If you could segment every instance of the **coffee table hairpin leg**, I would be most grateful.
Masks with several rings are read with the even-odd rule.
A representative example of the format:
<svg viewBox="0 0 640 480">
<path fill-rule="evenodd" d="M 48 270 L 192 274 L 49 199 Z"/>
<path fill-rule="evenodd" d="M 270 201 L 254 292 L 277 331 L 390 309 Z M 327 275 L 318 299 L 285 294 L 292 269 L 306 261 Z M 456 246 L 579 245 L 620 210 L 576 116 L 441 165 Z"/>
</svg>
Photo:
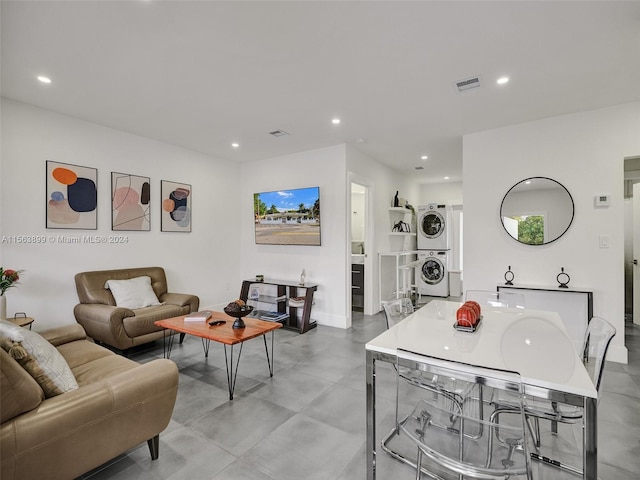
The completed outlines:
<svg viewBox="0 0 640 480">
<path fill-rule="evenodd" d="M 240 348 L 238 352 L 237 358 L 234 358 L 234 344 L 229 345 L 224 344 L 225 361 L 228 384 L 229 398 L 233 401 L 233 397 L 242 350 L 244 342 L 240 342 Z M 266 335 L 262 335 L 264 342 L 270 377 L 273 377 L 274 363 L 275 356 L 274 353 L 274 331 L 271 331 L 271 356 L 269 352 Z M 165 329 L 165 334 L 163 337 L 163 348 L 164 358 L 170 358 L 172 348 L 174 341 L 174 336 L 169 329 Z M 208 357 L 210 340 L 202 338 L 202 340 L 205 357 Z M 230 347 L 230 352 L 227 351 L 227 347 Z M 169 333 L 167 337 L 167 332 Z"/>
<path fill-rule="evenodd" d="M 201 338 L 202 343 L 205 356 L 205 358 L 208 358 L 209 348 L 210 344 L 210 340 L 209 339 Z"/>
<path fill-rule="evenodd" d="M 274 331 L 272 331 L 271 334 L 271 358 L 270 360 L 269 352 L 267 344 L 266 335 L 263 335 L 263 337 L 265 348 L 266 356 L 268 364 L 269 369 L 270 377 L 273 377 L 273 372 L 275 360 L 274 345 Z"/>
<path fill-rule="evenodd" d="M 233 401 L 233 395 L 237 378 L 237 374 L 241 356 L 243 344 L 245 342 L 241 342 L 240 347 L 236 361 L 235 370 L 234 369 L 234 354 L 233 356 L 234 344 L 230 345 L 230 355 L 227 354 L 227 344 L 224 345 L 225 361 L 227 373 L 228 386 L 229 394 L 229 399 Z"/>
<path fill-rule="evenodd" d="M 169 359 L 171 354 L 171 352 L 173 345 L 174 335 L 173 335 L 171 330 L 166 328 L 164 329 L 163 342 L 163 354 L 164 358 Z M 167 339 L 167 333 L 169 334 Z"/>
<path fill-rule="evenodd" d="M 165 329 L 163 337 L 163 348 L 164 358 L 170 359 L 170 357 L 174 342 L 175 335 L 171 333 L 171 329 Z M 201 339 L 203 346 L 205 357 L 208 357 L 210 341 L 211 340 L 202 338 Z M 180 343 L 182 343 L 182 332 L 180 335 L 181 338 Z M 167 336 L 167 332 L 169 332 L 168 339 Z"/>
<path fill-rule="evenodd" d="M 228 345 L 224 344 L 225 361 L 227 373 L 229 396 L 230 400 L 233 400 L 233 396 L 237 378 L 238 369 L 242 352 L 243 342 L 240 342 L 240 349 L 236 358 L 235 359 L 235 370 L 234 367 L 234 356 L 233 352 L 234 348 L 233 344 L 229 345 L 230 349 L 229 355 L 227 352 Z M 270 358 L 266 337 L 267 336 L 262 334 L 263 338 L 270 376 L 273 377 L 274 361 L 275 356 L 274 353 L 274 332 L 271 330 L 271 356 Z"/>
</svg>

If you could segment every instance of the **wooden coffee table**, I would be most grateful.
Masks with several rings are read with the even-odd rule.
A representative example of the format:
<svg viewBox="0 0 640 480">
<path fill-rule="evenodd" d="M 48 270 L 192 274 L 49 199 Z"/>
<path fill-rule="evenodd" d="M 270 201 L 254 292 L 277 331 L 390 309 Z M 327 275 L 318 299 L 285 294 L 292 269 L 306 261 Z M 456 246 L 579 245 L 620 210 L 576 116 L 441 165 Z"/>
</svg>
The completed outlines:
<svg viewBox="0 0 640 480">
<path fill-rule="evenodd" d="M 232 328 L 235 319 L 222 312 L 213 312 L 212 317 L 206 321 L 184 321 L 185 316 L 176 317 L 155 321 L 155 324 L 169 330 L 196 336 L 201 338 L 203 345 L 205 357 L 208 357 L 209 345 L 211 341 L 222 343 L 224 348 L 229 394 L 230 400 L 232 400 L 241 356 L 243 343 L 248 340 L 262 336 L 264 343 L 270 376 L 273 377 L 274 349 L 274 331 L 283 326 L 277 322 L 271 322 L 244 317 L 245 328 L 239 329 Z M 163 342 L 165 358 L 169 358 L 172 350 L 174 335 L 165 334 Z M 208 323 L 216 320 L 226 320 L 225 324 L 211 327 Z M 271 331 L 271 358 L 269 354 L 266 336 Z M 237 358 L 234 359 L 234 347 L 238 343 L 240 346 Z M 229 346 L 231 353 L 226 352 Z"/>
</svg>

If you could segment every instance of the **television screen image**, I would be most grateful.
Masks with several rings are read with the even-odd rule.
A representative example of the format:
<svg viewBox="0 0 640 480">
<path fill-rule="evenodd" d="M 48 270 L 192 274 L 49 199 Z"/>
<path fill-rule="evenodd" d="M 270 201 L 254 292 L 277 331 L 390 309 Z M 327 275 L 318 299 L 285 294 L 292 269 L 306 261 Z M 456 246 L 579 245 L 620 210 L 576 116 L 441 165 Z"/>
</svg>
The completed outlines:
<svg viewBox="0 0 640 480">
<path fill-rule="evenodd" d="M 319 187 L 297 189 L 258 193 L 254 193 L 254 216 L 256 244 L 283 245 L 306 245 L 317 246 L 321 245 L 320 222 L 320 202 Z"/>
</svg>

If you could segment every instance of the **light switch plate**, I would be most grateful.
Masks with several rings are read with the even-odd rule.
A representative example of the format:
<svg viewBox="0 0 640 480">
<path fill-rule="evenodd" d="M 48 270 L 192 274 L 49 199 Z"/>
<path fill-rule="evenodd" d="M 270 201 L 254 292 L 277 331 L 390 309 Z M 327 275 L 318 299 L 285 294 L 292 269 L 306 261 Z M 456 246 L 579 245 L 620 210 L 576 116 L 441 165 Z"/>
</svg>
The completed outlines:
<svg viewBox="0 0 640 480">
<path fill-rule="evenodd" d="M 599 238 L 599 247 L 602 248 L 609 248 L 609 236 L 607 235 L 600 235 Z"/>
</svg>

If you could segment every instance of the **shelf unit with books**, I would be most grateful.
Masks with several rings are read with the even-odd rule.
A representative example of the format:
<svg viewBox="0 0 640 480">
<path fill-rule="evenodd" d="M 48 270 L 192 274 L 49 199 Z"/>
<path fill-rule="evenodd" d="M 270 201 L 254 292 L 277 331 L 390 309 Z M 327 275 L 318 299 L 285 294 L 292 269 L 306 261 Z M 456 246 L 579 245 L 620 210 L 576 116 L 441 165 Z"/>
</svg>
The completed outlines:
<svg viewBox="0 0 640 480">
<path fill-rule="evenodd" d="M 248 280 L 243 281 L 240 295 L 240 299 L 246 302 L 248 301 L 255 300 L 259 302 L 270 303 L 275 306 L 277 312 L 283 314 L 289 314 L 283 319 L 277 321 L 283 322 L 283 327 L 304 333 L 317 326 L 316 322 L 310 319 L 310 314 L 313 303 L 313 296 L 319 285 L 310 283 L 300 284 L 293 281 L 265 279 L 264 281 Z M 256 298 L 250 298 L 250 290 L 253 285 L 270 285 L 275 286 L 276 292 L 276 296 L 259 294 Z M 301 309 L 301 313 L 298 317 L 298 309 Z M 298 290 L 304 290 L 303 296 L 300 291 Z M 304 300 L 297 299 L 302 296 Z"/>
</svg>

